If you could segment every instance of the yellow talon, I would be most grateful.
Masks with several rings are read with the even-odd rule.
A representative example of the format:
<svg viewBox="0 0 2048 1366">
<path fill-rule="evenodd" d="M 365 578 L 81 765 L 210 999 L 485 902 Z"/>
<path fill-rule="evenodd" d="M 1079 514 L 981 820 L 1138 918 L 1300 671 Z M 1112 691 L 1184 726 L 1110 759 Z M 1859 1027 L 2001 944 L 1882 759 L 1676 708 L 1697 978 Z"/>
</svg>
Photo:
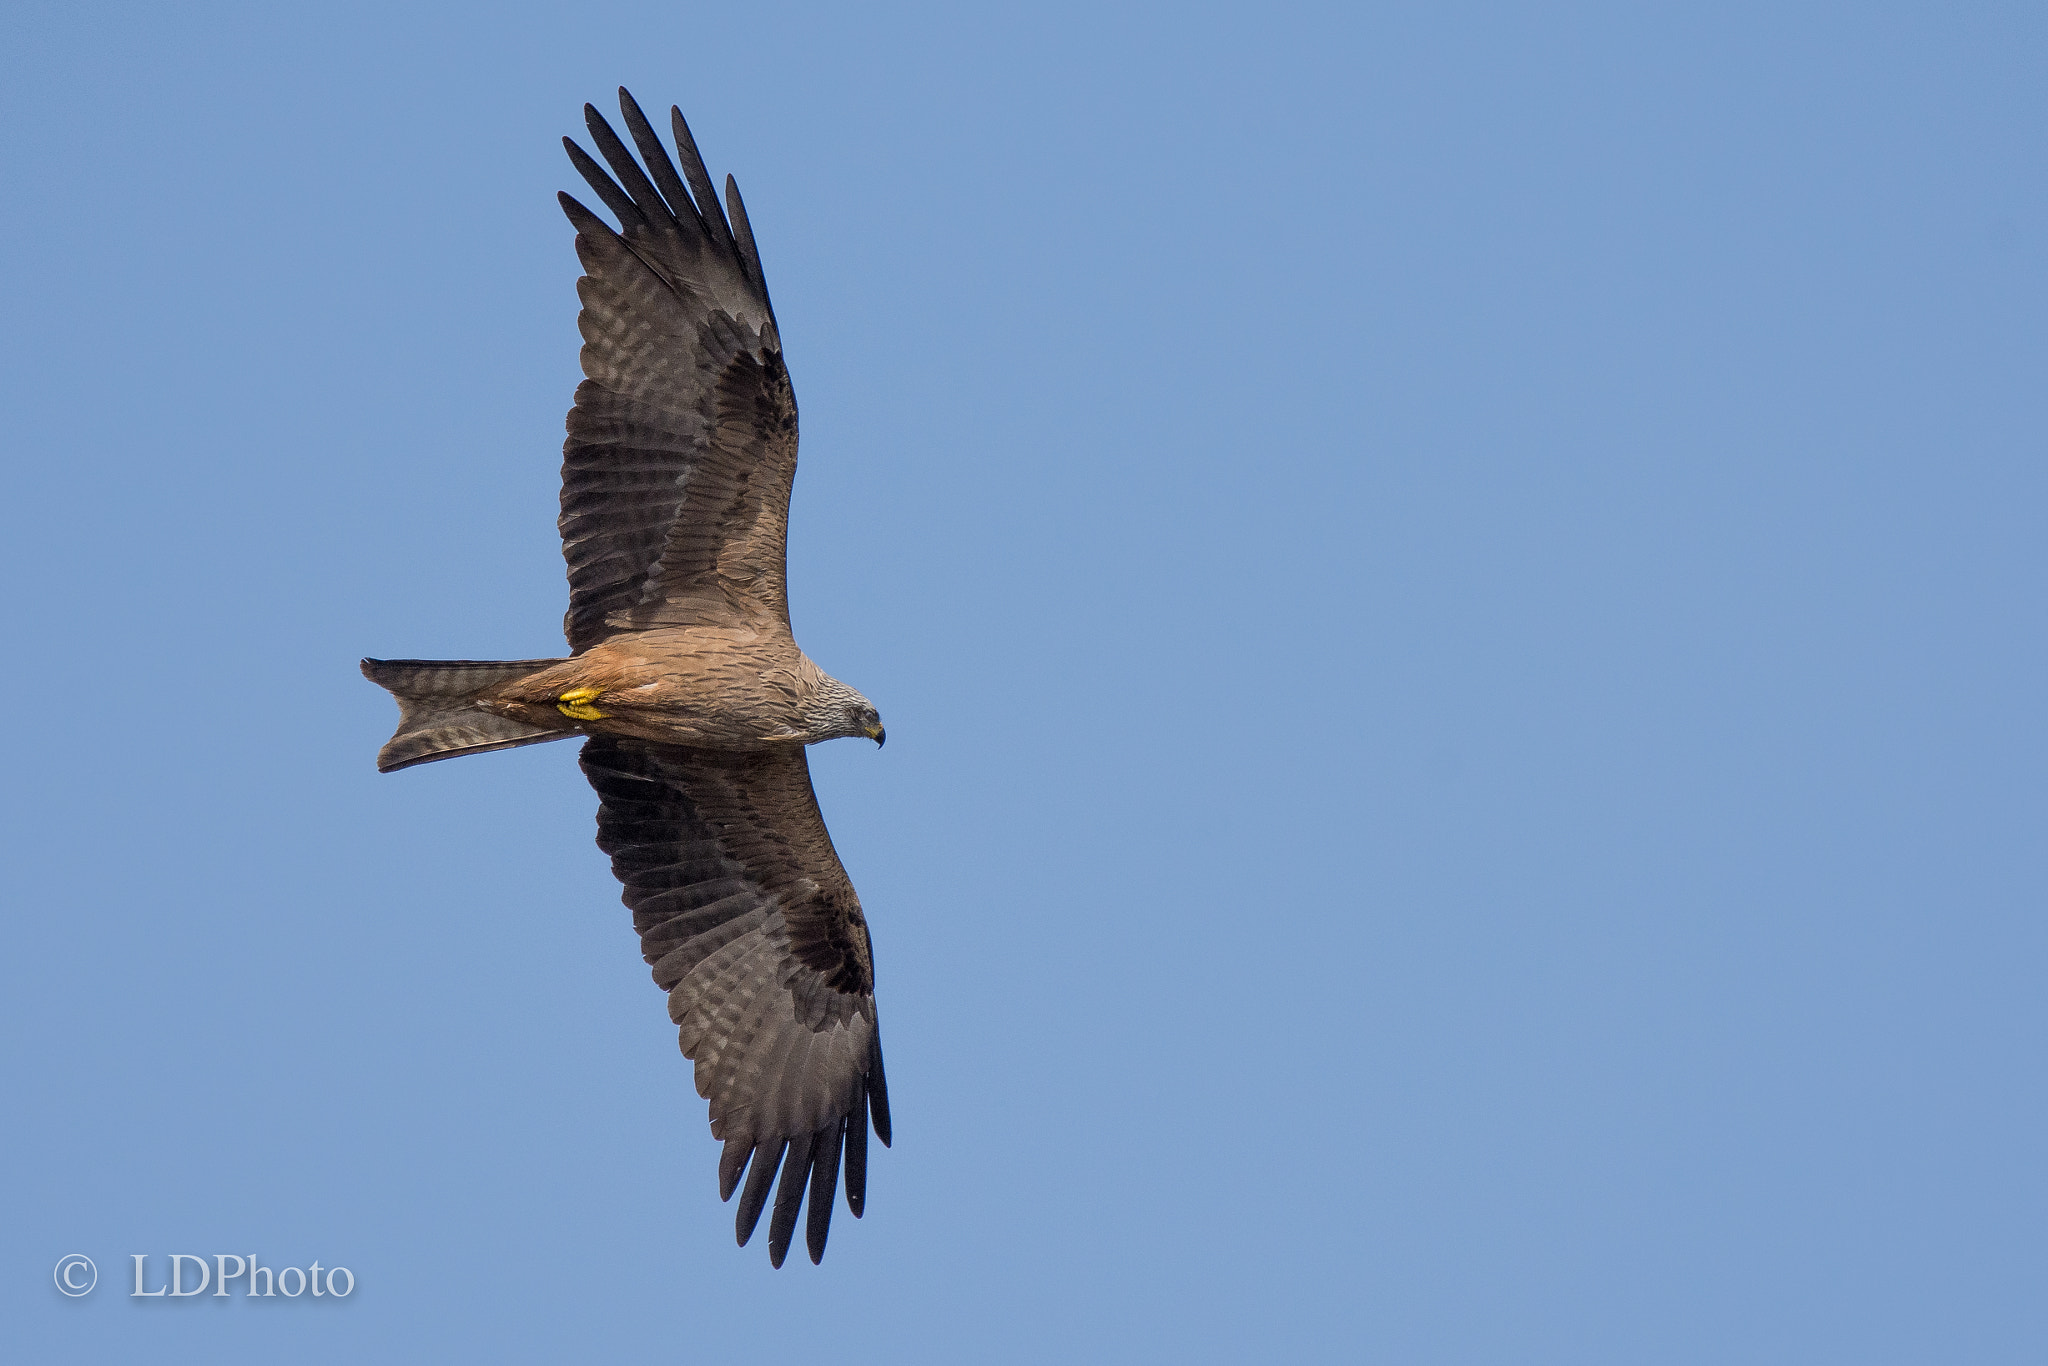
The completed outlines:
<svg viewBox="0 0 2048 1366">
<path fill-rule="evenodd" d="M 560 694 L 558 701 L 558 710 L 569 717 L 581 720 L 593 720 L 605 718 L 606 713 L 589 704 L 602 693 L 601 688 L 583 687 Z"/>
</svg>

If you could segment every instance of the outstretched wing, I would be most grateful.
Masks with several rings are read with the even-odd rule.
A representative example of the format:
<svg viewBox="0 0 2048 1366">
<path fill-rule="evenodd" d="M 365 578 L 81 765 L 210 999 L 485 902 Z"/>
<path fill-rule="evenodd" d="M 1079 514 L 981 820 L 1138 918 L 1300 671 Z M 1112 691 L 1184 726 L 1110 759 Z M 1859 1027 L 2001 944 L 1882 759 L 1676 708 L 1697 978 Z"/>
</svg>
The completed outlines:
<svg viewBox="0 0 2048 1366">
<path fill-rule="evenodd" d="M 728 1199 L 748 1171 L 735 1223 L 739 1243 L 749 1241 L 780 1166 L 770 1230 L 770 1260 L 781 1265 L 808 1187 L 807 1247 L 814 1263 L 822 1257 L 843 1152 L 847 1206 L 857 1218 L 864 1207 L 867 1125 L 888 1145 L 890 1122 L 874 1000 L 871 949 L 862 909 L 825 830 L 801 749 L 739 755 L 599 735 L 585 744 L 580 764 L 601 798 L 597 842 L 611 857 L 657 985 L 663 986 L 700 1094 L 709 1100 L 712 1137 L 725 1140 L 719 1167 L 721 1199 Z"/>
<path fill-rule="evenodd" d="M 630 94 L 620 89 L 623 118 L 645 164 L 644 170 L 593 106 L 586 105 L 586 125 L 616 180 L 570 139 L 563 140 L 574 165 L 619 220 L 618 232 L 566 193 L 560 197 L 586 274 L 580 281 L 583 381 L 568 416 L 559 524 L 572 592 L 564 630 L 575 653 L 620 632 L 769 612 L 786 626 L 785 546 L 788 500 L 796 464 L 797 416 L 759 258 L 735 181 L 727 177 L 729 225 L 680 111 L 672 111 L 674 134 L 688 187 Z"/>
</svg>

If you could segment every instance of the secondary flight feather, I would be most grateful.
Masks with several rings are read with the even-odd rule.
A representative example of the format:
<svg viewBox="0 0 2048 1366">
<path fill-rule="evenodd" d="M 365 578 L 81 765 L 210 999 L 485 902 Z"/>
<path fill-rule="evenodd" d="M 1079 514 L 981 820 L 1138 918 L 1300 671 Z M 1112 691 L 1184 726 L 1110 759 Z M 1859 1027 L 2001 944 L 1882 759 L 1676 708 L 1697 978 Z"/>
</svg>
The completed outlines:
<svg viewBox="0 0 2048 1366">
<path fill-rule="evenodd" d="M 770 1204 L 770 1261 L 781 1266 L 803 1208 L 809 1257 L 821 1259 L 840 1178 L 850 1212 L 863 1213 L 869 1127 L 887 1145 L 890 1121 L 874 995 L 872 948 L 860 902 L 834 850 L 811 785 L 804 747 L 838 737 L 886 738 L 875 706 L 808 659 L 791 637 L 785 582 L 786 515 L 796 466 L 797 413 L 758 251 L 736 183 L 727 177 L 723 208 L 680 110 L 671 110 L 675 159 L 629 94 L 620 89 L 622 119 L 638 158 L 593 106 L 585 119 L 602 164 L 566 137 L 569 159 L 619 226 L 562 193 L 579 260 L 583 374 L 567 422 L 559 525 L 568 572 L 567 658 L 513 661 L 363 660 L 364 675 L 392 692 L 402 710 L 398 730 L 377 757 L 380 771 L 580 735 L 582 770 L 599 796 L 598 831 L 709 1111 L 722 1199 L 740 1193 L 735 1232 L 744 1246 Z"/>
</svg>

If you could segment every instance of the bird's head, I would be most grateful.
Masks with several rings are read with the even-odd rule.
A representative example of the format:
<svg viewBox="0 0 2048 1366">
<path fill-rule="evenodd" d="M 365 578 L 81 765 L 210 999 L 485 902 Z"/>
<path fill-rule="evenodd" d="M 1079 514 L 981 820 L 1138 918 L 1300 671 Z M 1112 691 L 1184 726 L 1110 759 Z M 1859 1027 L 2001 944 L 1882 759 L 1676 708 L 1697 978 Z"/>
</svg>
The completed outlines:
<svg viewBox="0 0 2048 1366">
<path fill-rule="evenodd" d="M 885 743 L 886 735 L 877 710 L 871 702 L 856 690 L 834 679 L 827 678 L 817 691 L 805 712 L 806 744 L 837 738 L 870 738 L 880 747 Z"/>
</svg>

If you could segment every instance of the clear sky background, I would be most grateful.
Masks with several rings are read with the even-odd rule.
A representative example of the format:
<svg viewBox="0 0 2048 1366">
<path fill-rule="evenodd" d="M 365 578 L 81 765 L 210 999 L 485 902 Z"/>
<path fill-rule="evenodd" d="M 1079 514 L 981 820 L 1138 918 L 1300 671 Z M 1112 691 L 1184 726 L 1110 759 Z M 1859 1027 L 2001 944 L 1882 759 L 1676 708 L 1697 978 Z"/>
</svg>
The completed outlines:
<svg viewBox="0 0 2048 1366">
<path fill-rule="evenodd" d="M 2048 19 L 2037 5 L 902 7 L 654 4 L 113 7 L 14 3 L 0 20 L 0 383 L 5 422 L 7 683 L 0 1352 L 15 1361 L 1828 1363 L 2039 1362 L 2048 1352 L 2048 1115 L 2044 367 L 2048 362 Z M 578 373 L 572 238 L 552 195 L 578 184 L 556 141 L 618 86 L 687 111 L 713 170 L 746 188 L 803 412 L 791 541 L 795 628 L 809 654 L 879 702 L 892 742 L 812 751 L 821 799 L 875 932 L 897 1145 L 875 1154 L 866 1219 L 836 1218 L 824 1267 L 735 1249 L 703 1112 L 602 855 L 570 744 L 376 775 L 395 712 L 357 657 L 553 655 L 566 594 L 553 523 L 563 414 Z M 351 1268 L 348 1301 L 130 1300 L 130 1256 L 181 1252 Z M 73 1251 L 101 1266 L 93 1296 L 60 1297 L 51 1268 Z"/>
</svg>

